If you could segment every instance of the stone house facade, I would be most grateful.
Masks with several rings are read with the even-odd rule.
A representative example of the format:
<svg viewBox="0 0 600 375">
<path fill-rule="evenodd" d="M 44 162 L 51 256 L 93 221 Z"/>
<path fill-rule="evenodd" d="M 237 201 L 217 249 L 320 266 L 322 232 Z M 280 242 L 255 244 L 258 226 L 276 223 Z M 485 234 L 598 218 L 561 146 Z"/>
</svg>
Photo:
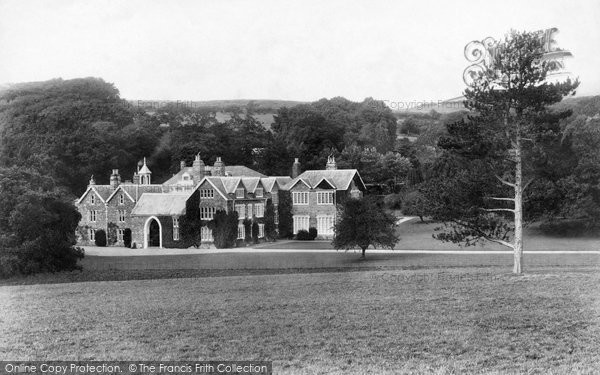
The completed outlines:
<svg viewBox="0 0 600 375">
<path fill-rule="evenodd" d="M 317 239 L 332 239 L 334 235 L 333 227 L 338 217 L 338 208 L 349 198 L 361 198 L 366 190 L 365 184 L 356 169 L 348 169 L 338 170 L 334 157 L 329 157 L 325 170 L 309 170 L 300 174 L 284 187 L 290 194 L 292 202 L 293 234 L 297 234 L 299 230 L 308 230 L 313 227 L 317 229 Z M 293 170 L 298 170 L 300 166 L 296 166 L 297 159 Z"/>
</svg>

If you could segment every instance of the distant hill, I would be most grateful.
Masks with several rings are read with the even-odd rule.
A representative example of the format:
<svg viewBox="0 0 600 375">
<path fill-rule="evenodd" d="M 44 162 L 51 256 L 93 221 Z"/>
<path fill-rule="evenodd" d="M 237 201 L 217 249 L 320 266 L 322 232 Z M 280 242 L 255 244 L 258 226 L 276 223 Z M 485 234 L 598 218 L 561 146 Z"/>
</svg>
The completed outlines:
<svg viewBox="0 0 600 375">
<path fill-rule="evenodd" d="M 227 111 L 228 109 L 239 108 L 246 108 L 249 104 L 253 106 L 256 111 L 260 113 L 270 111 L 275 111 L 282 107 L 290 107 L 305 103 L 300 101 L 277 100 L 265 99 L 256 100 L 250 99 L 222 100 L 196 101 L 159 100 L 128 100 L 131 105 L 151 109 L 156 109 L 170 105 L 180 106 L 192 108 L 213 108 L 217 110 Z"/>
</svg>

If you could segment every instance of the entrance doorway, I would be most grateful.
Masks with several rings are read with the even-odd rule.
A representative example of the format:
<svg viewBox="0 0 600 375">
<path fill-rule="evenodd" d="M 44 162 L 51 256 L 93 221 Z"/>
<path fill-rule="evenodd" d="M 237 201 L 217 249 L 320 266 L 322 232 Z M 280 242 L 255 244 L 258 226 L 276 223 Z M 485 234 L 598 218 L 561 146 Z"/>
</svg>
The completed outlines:
<svg viewBox="0 0 600 375">
<path fill-rule="evenodd" d="M 153 247 L 157 247 L 162 248 L 162 227 L 160 221 L 155 216 L 151 216 L 153 217 L 148 218 L 144 226 L 144 248 Z"/>
</svg>

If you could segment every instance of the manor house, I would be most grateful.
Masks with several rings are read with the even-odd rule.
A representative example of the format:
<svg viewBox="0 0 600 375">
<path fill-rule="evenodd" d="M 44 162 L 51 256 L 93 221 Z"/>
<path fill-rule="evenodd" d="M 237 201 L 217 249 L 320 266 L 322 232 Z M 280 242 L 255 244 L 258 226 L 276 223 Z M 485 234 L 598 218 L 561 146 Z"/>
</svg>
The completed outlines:
<svg viewBox="0 0 600 375">
<path fill-rule="evenodd" d="M 356 169 L 337 169 L 335 158 L 329 157 L 325 170 L 307 170 L 300 174 L 300 163 L 296 158 L 292 167 L 292 176 L 266 176 L 245 166 L 227 166 L 218 156 L 213 166 L 206 166 L 198 154 L 190 167 L 182 160 L 179 172 L 162 184 L 153 184 L 150 170 L 145 159 L 138 167 L 131 181 L 122 182 L 117 168 L 112 171 L 109 185 L 97 185 L 92 177 L 86 190 L 75 203 L 82 216 L 78 232 L 79 243 L 83 245 L 94 244 L 97 231 L 101 229 L 114 238 L 111 244 L 124 247 L 129 235 L 132 246 L 148 248 L 148 247 L 173 248 L 190 246 L 180 231 L 180 218 L 187 213 L 197 212 L 203 224 L 201 228 L 201 243 L 208 246 L 213 242 L 212 232 L 205 223 L 212 220 L 217 210 L 236 211 L 239 217 L 238 239 L 243 240 L 246 236 L 243 220 L 248 219 L 258 224 L 258 238 L 264 238 L 266 204 L 271 203 L 274 207 L 276 228 L 279 223 L 279 202 L 281 194 L 289 194 L 292 202 L 293 232 L 316 227 L 319 238 L 333 238 L 333 225 L 337 217 L 337 206 L 350 197 L 361 197 L 366 188 Z"/>
</svg>

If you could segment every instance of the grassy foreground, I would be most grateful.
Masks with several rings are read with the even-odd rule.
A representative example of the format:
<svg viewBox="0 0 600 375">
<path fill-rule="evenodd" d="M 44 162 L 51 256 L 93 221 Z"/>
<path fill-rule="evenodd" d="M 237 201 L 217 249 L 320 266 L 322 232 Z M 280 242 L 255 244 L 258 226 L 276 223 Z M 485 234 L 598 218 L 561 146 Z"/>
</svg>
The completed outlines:
<svg viewBox="0 0 600 375">
<path fill-rule="evenodd" d="M 508 270 L 495 267 L 436 270 L 398 270 L 328 273 L 209 277 L 205 278 L 95 282 L 61 284 L 0 286 L 1 309 L 0 322 L 0 360 L 50 359 L 147 360 L 188 359 L 217 360 L 263 359 L 274 360 L 274 373 L 456 373 L 460 372 L 591 373 L 598 371 L 600 362 L 600 275 L 597 268 L 575 267 L 548 267 L 520 277 L 510 275 Z"/>
</svg>

